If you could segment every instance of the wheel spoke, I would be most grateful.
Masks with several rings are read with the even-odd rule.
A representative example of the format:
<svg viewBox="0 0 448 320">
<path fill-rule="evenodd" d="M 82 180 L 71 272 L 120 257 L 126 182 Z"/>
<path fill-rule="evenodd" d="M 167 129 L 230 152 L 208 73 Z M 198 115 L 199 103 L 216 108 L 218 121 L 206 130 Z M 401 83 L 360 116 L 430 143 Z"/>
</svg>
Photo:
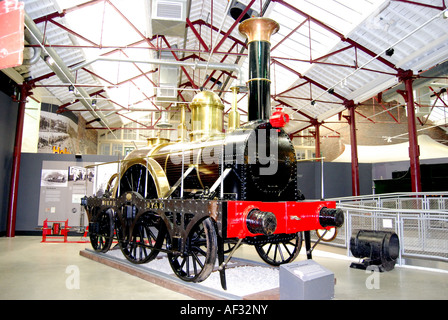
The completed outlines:
<svg viewBox="0 0 448 320">
<path fill-rule="evenodd" d="M 91 231 L 90 236 L 90 241 L 92 246 L 95 251 L 100 252 L 105 252 L 109 250 L 112 243 L 113 237 L 113 220 L 114 213 L 112 209 L 108 209 L 98 213 L 92 221 L 98 225 L 98 232 Z"/>
<path fill-rule="evenodd" d="M 281 243 L 280 243 L 276 246 L 278 246 L 279 253 L 281 258 L 281 261 L 284 262 L 285 260 L 284 255 L 283 257 L 283 253 L 281 249 Z"/>
<path fill-rule="evenodd" d="M 288 244 L 292 244 L 288 242 L 289 243 L 283 243 L 283 245 L 285 249 L 290 256 L 292 255 L 292 253 L 289 249 L 287 245 Z"/>
<path fill-rule="evenodd" d="M 300 251 L 302 243 L 302 239 L 301 232 L 293 235 L 278 235 L 271 237 L 272 241 L 262 244 L 256 244 L 255 247 L 257 252 L 262 259 L 267 263 L 271 265 L 277 266 L 283 264 L 288 263 L 292 261 L 296 258 Z M 274 247 L 274 250 L 271 249 Z"/>
<path fill-rule="evenodd" d="M 164 238 L 164 231 L 160 229 L 161 227 L 161 220 L 153 219 L 152 213 L 146 213 L 139 217 L 135 225 L 131 236 L 125 234 L 124 238 L 120 243 L 121 249 L 126 258 L 133 263 L 139 264 L 148 262 L 154 259 L 162 246 Z M 150 230 L 154 228 L 154 232 Z"/>
<path fill-rule="evenodd" d="M 181 255 L 177 255 L 172 253 L 168 254 L 170 264 L 173 270 L 178 277 L 186 281 L 199 282 L 205 280 L 209 275 L 213 269 L 214 263 L 216 259 L 217 247 L 217 238 L 216 231 L 209 218 L 208 218 L 195 227 L 192 230 L 186 240 L 185 252 Z"/>
</svg>

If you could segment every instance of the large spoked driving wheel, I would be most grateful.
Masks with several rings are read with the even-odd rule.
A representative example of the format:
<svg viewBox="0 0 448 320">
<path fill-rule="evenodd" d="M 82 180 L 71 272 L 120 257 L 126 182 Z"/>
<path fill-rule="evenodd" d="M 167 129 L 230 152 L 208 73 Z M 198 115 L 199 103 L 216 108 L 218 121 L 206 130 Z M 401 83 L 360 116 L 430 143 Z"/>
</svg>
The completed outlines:
<svg viewBox="0 0 448 320">
<path fill-rule="evenodd" d="M 165 238 L 166 228 L 161 218 L 152 212 L 145 212 L 140 215 L 138 211 L 142 209 L 133 204 L 127 204 L 123 209 L 123 213 L 121 219 L 117 225 L 117 233 L 122 253 L 131 263 L 140 264 L 148 262 L 154 259 L 160 251 Z M 150 199 L 158 199 L 157 189 L 153 177 L 145 166 L 141 164 L 134 164 L 128 168 L 123 174 L 120 179 L 117 191 L 118 196 L 130 195 L 136 193 L 143 198 Z"/>
<path fill-rule="evenodd" d="M 216 231 L 210 218 L 207 218 L 195 226 L 191 231 L 186 240 L 186 245 L 183 253 L 168 253 L 168 258 L 171 266 L 175 274 L 184 281 L 196 282 L 200 282 L 208 278 L 213 269 L 217 254 L 217 238 Z"/>
<path fill-rule="evenodd" d="M 95 251 L 100 252 L 107 252 L 110 248 L 113 240 L 114 226 L 113 222 L 114 212 L 111 208 L 99 213 L 94 221 L 90 223 L 89 230 L 89 236 L 92 247 Z"/>
<path fill-rule="evenodd" d="M 126 259 L 135 264 L 139 264 L 146 263 L 152 260 L 157 256 L 165 238 L 165 230 L 163 221 L 153 213 L 145 213 L 139 217 L 132 230 L 123 235 L 122 231 L 118 232 L 124 237 L 120 242 L 121 250 Z"/>
<path fill-rule="evenodd" d="M 278 235 L 270 241 L 262 244 L 256 244 L 255 248 L 260 257 L 267 263 L 274 266 L 279 266 L 279 265 L 291 262 L 297 257 L 300 251 L 302 244 L 302 236 L 301 232 L 295 234 L 289 235 Z"/>
<path fill-rule="evenodd" d="M 153 178 L 144 165 L 139 164 L 135 164 L 127 169 L 125 173 L 121 177 L 117 192 L 121 195 L 127 192 L 136 192 L 143 196 L 143 198 L 150 199 L 157 199 L 158 197 L 157 190 Z"/>
</svg>

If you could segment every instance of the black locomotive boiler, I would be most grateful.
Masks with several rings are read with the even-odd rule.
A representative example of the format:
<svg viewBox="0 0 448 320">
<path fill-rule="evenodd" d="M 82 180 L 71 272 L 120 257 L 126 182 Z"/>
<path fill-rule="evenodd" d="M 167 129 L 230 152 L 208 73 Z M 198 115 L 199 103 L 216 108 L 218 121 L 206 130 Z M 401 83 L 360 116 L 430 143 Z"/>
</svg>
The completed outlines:
<svg viewBox="0 0 448 320">
<path fill-rule="evenodd" d="M 137 264 L 150 262 L 161 252 L 165 252 L 175 275 L 186 281 L 201 282 L 209 276 L 218 260 L 222 284 L 225 289 L 225 268 L 227 261 L 225 254 L 231 256 L 241 243 L 253 245 L 262 259 L 269 264 L 276 266 L 293 261 L 298 255 L 302 245 L 302 232 L 309 248 L 309 230 L 339 228 L 343 223 L 343 214 L 332 201 L 305 201 L 297 186 L 297 165 L 294 148 L 288 136 L 282 128 L 287 120 L 287 115 L 278 110 L 271 115 L 269 70 L 270 58 L 270 36 L 278 30 L 279 26 L 275 21 L 265 18 L 252 18 L 240 23 L 239 30 L 248 37 L 249 61 L 249 87 L 248 124 L 238 127 L 235 101 L 231 112 L 227 133 L 223 134 L 223 105 L 219 97 L 213 92 L 203 91 L 197 94 L 191 103 L 192 131 L 187 142 L 183 123 L 179 126 L 180 138 L 175 142 L 158 140 L 148 147 L 135 150 L 120 162 L 120 170 L 111 178 L 107 191 L 101 196 L 85 197 L 81 202 L 88 216 L 90 240 L 94 250 L 101 252 L 107 252 L 115 239 L 126 259 Z M 183 112 L 182 122 L 186 119 Z"/>
</svg>

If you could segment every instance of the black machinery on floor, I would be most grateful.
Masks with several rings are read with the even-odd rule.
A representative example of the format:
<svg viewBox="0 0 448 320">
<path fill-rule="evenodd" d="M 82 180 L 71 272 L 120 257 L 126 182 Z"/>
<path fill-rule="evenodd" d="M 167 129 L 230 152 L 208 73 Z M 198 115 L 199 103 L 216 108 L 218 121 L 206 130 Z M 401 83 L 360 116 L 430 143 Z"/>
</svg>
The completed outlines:
<svg viewBox="0 0 448 320">
<path fill-rule="evenodd" d="M 240 127 L 235 97 L 229 117 L 229 124 L 226 134 L 222 133 L 223 105 L 219 97 L 213 92 L 203 91 L 197 94 L 190 105 L 192 113 L 192 124 L 191 141 L 186 142 L 184 109 L 179 130 L 180 136 L 177 142 L 157 140 L 150 146 L 132 151 L 120 164 L 119 172 L 112 177 L 107 191 L 100 197 L 86 197 L 81 201 L 88 217 L 91 244 L 96 251 L 105 252 L 109 250 L 113 241 L 117 240 L 124 256 L 130 261 L 137 264 L 149 262 L 161 252 L 167 253 L 169 262 L 175 274 L 183 280 L 197 282 L 205 280 L 213 270 L 216 259 L 218 259 L 222 286 L 226 289 L 225 270 L 227 262 L 241 243 L 254 245 L 261 258 L 269 264 L 277 266 L 295 260 L 301 248 L 303 232 L 309 257 L 311 259 L 310 230 L 329 229 L 342 226 L 344 219 L 343 213 L 333 201 L 305 201 L 297 186 L 297 165 L 294 148 L 289 137 L 282 128 L 288 120 L 288 115 L 278 110 L 271 115 L 269 70 L 270 58 L 270 36 L 279 30 L 279 24 L 269 18 L 252 18 L 240 23 L 239 30 L 248 37 L 249 72 L 248 123 Z"/>
</svg>

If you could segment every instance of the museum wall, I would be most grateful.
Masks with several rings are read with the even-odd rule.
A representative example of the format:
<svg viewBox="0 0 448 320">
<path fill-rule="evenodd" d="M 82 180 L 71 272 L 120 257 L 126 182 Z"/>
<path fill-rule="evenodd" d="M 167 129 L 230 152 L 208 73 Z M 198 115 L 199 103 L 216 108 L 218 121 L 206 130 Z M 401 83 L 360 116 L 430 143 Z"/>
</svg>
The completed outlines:
<svg viewBox="0 0 448 320">
<path fill-rule="evenodd" d="M 373 164 L 372 171 L 372 177 L 374 180 L 391 179 L 393 172 L 402 171 L 408 171 L 410 166 L 410 161 L 395 161 L 393 162 L 386 162 Z M 448 164 L 448 158 L 439 158 L 437 159 L 420 159 L 420 165 L 431 164 Z"/>
<path fill-rule="evenodd" d="M 323 162 L 324 186 L 324 197 L 328 198 L 352 196 L 351 165 L 350 163 L 341 163 Z M 298 189 L 304 194 L 306 199 L 321 199 L 321 177 L 322 167 L 321 162 L 299 162 L 297 171 L 298 175 Z M 359 166 L 360 188 L 360 195 L 372 194 L 372 164 L 368 163 L 360 163 Z"/>
<path fill-rule="evenodd" d="M 12 100 L 10 96 L 1 91 L 0 92 L 0 119 L 2 119 L 0 129 L 0 176 L 0 234 L 6 233 L 7 214 L 10 186 L 11 172 L 14 148 L 15 135 L 18 110 L 18 104 Z"/>
<path fill-rule="evenodd" d="M 365 146 L 384 145 L 400 143 L 408 141 L 407 136 L 408 126 L 405 106 L 398 107 L 393 109 L 386 113 L 382 106 L 372 99 L 356 108 L 359 113 L 355 114 L 357 139 L 358 146 Z M 350 127 L 343 117 L 340 121 L 332 122 L 331 119 L 324 122 L 325 126 L 320 128 L 321 140 L 321 152 L 327 161 L 332 161 L 342 154 L 345 149 L 345 145 L 350 145 Z M 446 142 L 448 138 L 447 132 L 437 127 L 433 127 L 432 121 L 426 121 L 423 125 L 417 120 L 417 130 L 422 130 L 417 134 L 425 134 L 437 141 Z M 384 104 L 384 107 L 391 108 L 395 103 L 389 104 Z M 349 115 L 346 109 L 341 116 Z M 388 142 L 387 137 L 397 137 Z M 333 131 L 326 129 L 330 127 Z"/>
<path fill-rule="evenodd" d="M 59 153 L 82 154 L 97 154 L 97 134 L 96 130 L 88 130 L 85 119 L 69 111 L 62 113 L 57 113 L 59 106 L 45 103 L 41 103 L 41 107 L 39 129 L 39 138 L 37 151 L 40 153 Z"/>
<path fill-rule="evenodd" d="M 27 234 L 42 234 L 38 228 L 39 224 L 39 215 L 45 209 L 40 202 L 42 201 L 41 189 L 43 168 L 46 163 L 50 163 L 56 170 L 68 170 L 68 166 L 77 167 L 83 167 L 89 164 L 100 162 L 108 162 L 115 161 L 117 157 L 92 155 L 83 155 L 81 159 L 77 159 L 74 154 L 29 153 L 22 153 L 19 181 L 18 198 L 16 222 L 16 235 Z M 54 215 L 56 220 L 60 219 L 66 221 L 61 216 L 69 216 L 72 214 L 71 209 L 76 206 L 71 204 L 72 198 L 60 197 L 60 199 L 55 199 L 52 207 L 56 208 Z M 59 212 L 58 208 L 61 204 L 56 201 L 67 201 L 67 212 Z M 79 226 L 79 219 L 69 219 L 69 225 Z M 70 184 L 66 184 L 65 188 L 69 189 L 75 187 Z M 60 188 L 52 188 L 56 192 Z M 75 213 L 79 216 L 79 211 Z"/>
<path fill-rule="evenodd" d="M 18 197 L 16 225 L 16 235 L 29 234 L 41 235 L 41 231 L 37 228 L 42 225 L 42 217 L 48 209 L 47 216 L 54 216 L 56 220 L 66 220 L 60 216 L 72 216 L 79 217 L 79 211 L 71 212 L 79 202 L 69 197 L 64 199 L 66 203 L 48 204 L 42 203 L 45 196 L 43 192 L 43 172 L 49 168 L 68 172 L 68 167 L 84 167 L 89 164 L 101 162 L 114 162 L 117 157 L 109 156 L 83 155 L 80 160 L 71 154 L 64 154 L 22 153 Z M 351 163 L 335 163 L 323 162 L 324 180 L 324 195 L 326 199 L 338 197 L 352 196 L 351 177 Z M 299 162 L 298 167 L 298 187 L 308 200 L 321 199 L 321 172 L 322 168 L 320 162 Z M 361 196 L 372 194 L 373 177 L 389 177 L 391 171 L 398 170 L 407 170 L 409 163 L 405 162 L 395 163 L 379 163 L 373 164 L 359 163 L 360 189 Z M 69 226 L 79 226 L 79 218 L 69 218 Z M 77 187 L 69 182 L 63 187 L 69 189 Z M 61 202 L 62 197 L 57 194 L 54 202 Z M 2 218 L 3 231 L 5 230 L 6 216 Z M 8 193 L 4 193 L 4 202 L 7 206 Z M 49 188 L 55 192 L 59 193 L 59 188 Z M 61 206 L 66 211 L 61 213 Z"/>
</svg>

